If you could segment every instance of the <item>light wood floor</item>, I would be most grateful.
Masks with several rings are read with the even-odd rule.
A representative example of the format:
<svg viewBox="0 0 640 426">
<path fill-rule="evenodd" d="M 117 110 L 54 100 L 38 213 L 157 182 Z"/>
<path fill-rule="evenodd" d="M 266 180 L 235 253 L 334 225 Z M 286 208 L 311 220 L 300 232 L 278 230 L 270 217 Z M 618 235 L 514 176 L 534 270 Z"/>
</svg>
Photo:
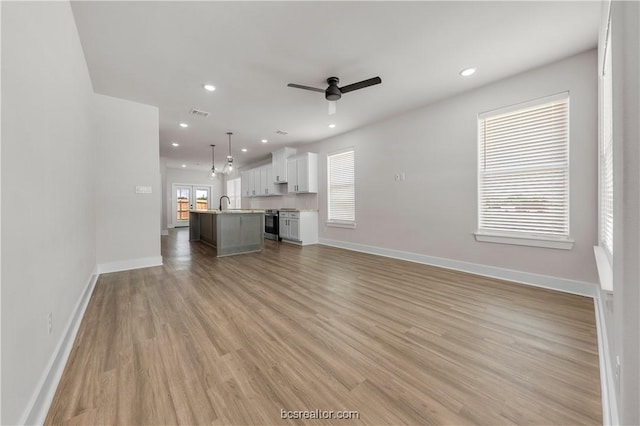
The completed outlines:
<svg viewBox="0 0 640 426">
<path fill-rule="evenodd" d="M 294 420 L 294 424 L 564 424 L 597 424 L 602 422 L 594 306 L 591 299 L 411 263 L 322 246 L 298 247 L 269 241 L 264 252 L 216 259 L 212 247 L 189 242 L 186 228 L 162 238 L 165 266 L 102 275 L 96 286 L 46 422 L 50 424 L 282 424 L 281 410 L 357 410 L 359 420 Z"/>
</svg>

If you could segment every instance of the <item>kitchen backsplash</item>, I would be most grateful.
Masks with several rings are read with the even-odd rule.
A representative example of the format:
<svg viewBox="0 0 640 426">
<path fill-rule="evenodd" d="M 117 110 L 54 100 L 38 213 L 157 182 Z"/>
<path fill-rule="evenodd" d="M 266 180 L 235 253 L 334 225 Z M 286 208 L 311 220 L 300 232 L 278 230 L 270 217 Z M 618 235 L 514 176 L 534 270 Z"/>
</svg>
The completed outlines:
<svg viewBox="0 0 640 426">
<path fill-rule="evenodd" d="M 262 197 L 242 198 L 241 204 L 243 209 L 273 209 L 290 208 L 304 210 L 318 210 L 318 194 L 300 194 L 288 193 L 281 196 Z"/>
</svg>

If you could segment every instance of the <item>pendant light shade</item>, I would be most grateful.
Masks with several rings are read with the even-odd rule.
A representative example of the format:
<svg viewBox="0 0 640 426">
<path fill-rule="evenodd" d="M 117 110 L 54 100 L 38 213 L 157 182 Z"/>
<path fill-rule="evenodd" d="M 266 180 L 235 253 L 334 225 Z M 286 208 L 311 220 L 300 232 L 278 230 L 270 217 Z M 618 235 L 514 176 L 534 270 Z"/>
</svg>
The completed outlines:
<svg viewBox="0 0 640 426">
<path fill-rule="evenodd" d="M 216 178 L 216 172 L 217 172 L 215 167 L 214 152 L 215 145 L 213 143 L 211 146 L 210 144 L 212 151 L 212 165 L 209 178 L 212 180 Z"/>
<path fill-rule="evenodd" d="M 231 173 L 233 170 L 233 158 L 231 154 L 231 138 L 232 132 L 227 132 L 229 144 L 229 153 L 227 157 L 227 161 L 224 167 L 223 171 L 226 175 L 227 174 Z"/>
</svg>

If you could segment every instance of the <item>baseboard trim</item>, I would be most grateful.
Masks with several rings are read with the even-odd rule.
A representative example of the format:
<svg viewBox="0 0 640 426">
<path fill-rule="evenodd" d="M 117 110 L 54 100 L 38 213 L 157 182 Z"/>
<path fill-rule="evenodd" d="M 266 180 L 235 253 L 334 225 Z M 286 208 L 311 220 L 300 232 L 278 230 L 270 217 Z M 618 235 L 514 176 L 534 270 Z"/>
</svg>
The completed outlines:
<svg viewBox="0 0 640 426">
<path fill-rule="evenodd" d="M 80 325 L 99 276 L 95 269 L 91 276 L 81 295 L 67 324 L 61 339 L 51 357 L 46 369 L 40 379 L 33 395 L 19 423 L 19 424 L 40 425 L 44 423 L 46 417 L 71 351 Z"/>
<path fill-rule="evenodd" d="M 435 257 L 416 253 L 354 243 L 321 238 L 318 243 L 325 245 L 387 257 L 455 270 L 514 282 L 584 296 L 595 298 L 598 291 L 597 285 L 585 282 L 501 268 L 443 258 Z"/>
<path fill-rule="evenodd" d="M 598 348 L 600 371 L 601 392 L 602 400 L 603 426 L 610 426 L 619 425 L 619 421 L 617 405 L 617 399 L 615 385 L 613 364 L 611 358 L 609 349 L 608 338 L 604 309 L 604 303 L 602 299 L 602 295 L 599 291 L 594 299 L 594 307 L 596 315 L 596 324 L 598 340 Z"/>
<path fill-rule="evenodd" d="M 138 258 L 112 262 L 102 263 L 98 265 L 98 272 L 99 274 L 129 270 L 137 269 L 156 266 L 161 266 L 163 263 L 162 256 L 154 256 L 152 257 Z"/>
</svg>

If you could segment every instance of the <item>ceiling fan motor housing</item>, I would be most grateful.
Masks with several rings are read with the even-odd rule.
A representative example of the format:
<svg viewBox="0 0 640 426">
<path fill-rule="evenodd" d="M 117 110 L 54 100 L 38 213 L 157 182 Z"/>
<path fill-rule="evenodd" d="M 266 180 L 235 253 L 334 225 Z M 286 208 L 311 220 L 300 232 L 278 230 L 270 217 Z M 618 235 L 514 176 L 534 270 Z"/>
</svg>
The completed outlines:
<svg viewBox="0 0 640 426">
<path fill-rule="evenodd" d="M 338 86 L 339 78 L 335 77 L 331 77 L 327 79 L 328 87 L 325 91 L 325 98 L 330 101 L 336 101 L 340 99 L 342 94 Z"/>
</svg>

